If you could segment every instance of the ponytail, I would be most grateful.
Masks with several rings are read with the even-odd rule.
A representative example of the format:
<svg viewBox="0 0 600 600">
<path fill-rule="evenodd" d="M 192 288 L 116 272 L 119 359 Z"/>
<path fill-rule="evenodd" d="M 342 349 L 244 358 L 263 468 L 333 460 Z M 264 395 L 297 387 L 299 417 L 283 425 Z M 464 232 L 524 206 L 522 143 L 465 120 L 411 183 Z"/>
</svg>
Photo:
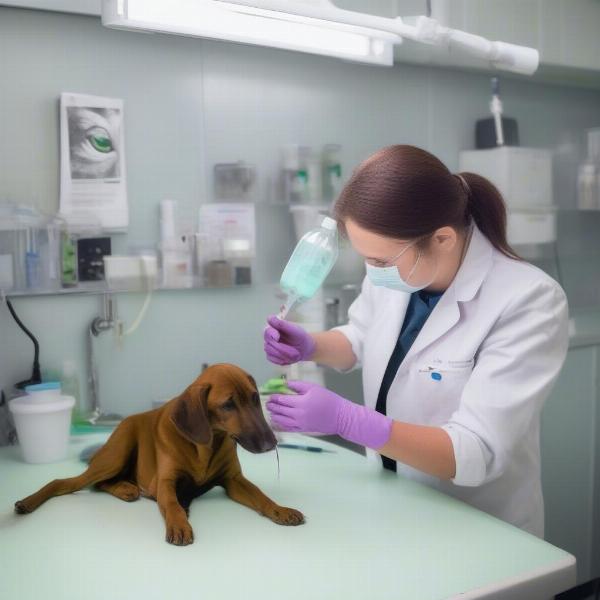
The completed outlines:
<svg viewBox="0 0 600 600">
<path fill-rule="evenodd" d="M 457 175 L 467 196 L 467 214 L 472 218 L 479 229 L 496 249 L 510 258 L 520 260 L 520 258 L 507 241 L 507 216 L 505 203 L 498 189 L 487 179 L 477 174 L 469 172 L 464 172 Z"/>
<path fill-rule="evenodd" d="M 441 227 L 450 226 L 462 232 L 472 220 L 495 248 L 509 258 L 520 259 L 508 243 L 506 236 L 507 221 L 505 205 L 500 193 L 490 181 L 473 173 L 452 174 L 442 162 L 430 153 L 417 147 L 406 145 L 395 145 L 381 149 L 358 166 L 338 197 L 334 209 L 334 214 L 344 232 L 346 219 L 351 219 L 365 229 L 384 236 L 397 239 L 416 239 L 428 236 Z"/>
</svg>

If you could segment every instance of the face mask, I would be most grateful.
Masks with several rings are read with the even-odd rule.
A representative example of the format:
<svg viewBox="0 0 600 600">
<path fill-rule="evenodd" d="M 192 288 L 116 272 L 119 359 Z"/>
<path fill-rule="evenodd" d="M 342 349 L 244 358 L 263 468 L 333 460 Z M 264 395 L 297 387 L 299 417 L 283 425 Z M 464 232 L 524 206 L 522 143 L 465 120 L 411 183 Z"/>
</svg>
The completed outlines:
<svg viewBox="0 0 600 600">
<path fill-rule="evenodd" d="M 397 266 L 393 265 L 388 267 L 376 267 L 366 262 L 366 267 L 367 275 L 372 283 L 376 286 L 386 287 L 386 288 L 405 292 L 410 294 L 421 290 L 430 285 L 431 281 L 420 286 L 413 286 L 409 284 L 401 277 Z M 417 259 L 408 276 L 408 280 L 412 276 L 418 265 L 421 258 L 421 251 L 419 251 Z M 411 243 L 398 255 L 393 259 L 394 262 L 402 256 L 406 250 L 415 244 Z"/>
</svg>

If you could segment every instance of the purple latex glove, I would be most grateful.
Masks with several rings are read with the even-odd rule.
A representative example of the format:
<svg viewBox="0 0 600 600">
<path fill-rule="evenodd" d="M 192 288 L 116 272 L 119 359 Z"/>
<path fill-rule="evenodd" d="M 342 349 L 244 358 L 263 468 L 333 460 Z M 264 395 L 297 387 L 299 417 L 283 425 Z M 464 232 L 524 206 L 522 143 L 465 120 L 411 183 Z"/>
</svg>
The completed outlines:
<svg viewBox="0 0 600 600">
<path fill-rule="evenodd" d="M 271 422 L 283 431 L 312 432 L 326 434 L 335 434 L 355 443 L 379 450 L 388 440 L 391 433 L 392 419 L 369 408 L 354 403 L 317 384 L 299 381 L 291 381 L 286 384 L 299 395 L 289 395 L 273 394 L 266 405 L 271 415 Z"/>
<path fill-rule="evenodd" d="M 315 349 L 315 342 L 311 335 L 307 333 L 304 329 L 297 325 L 288 321 L 282 320 L 273 315 L 268 318 L 268 326 L 264 332 L 264 349 L 268 360 L 274 364 L 283 365 L 288 365 L 301 361 L 310 359 L 314 353 Z"/>
</svg>

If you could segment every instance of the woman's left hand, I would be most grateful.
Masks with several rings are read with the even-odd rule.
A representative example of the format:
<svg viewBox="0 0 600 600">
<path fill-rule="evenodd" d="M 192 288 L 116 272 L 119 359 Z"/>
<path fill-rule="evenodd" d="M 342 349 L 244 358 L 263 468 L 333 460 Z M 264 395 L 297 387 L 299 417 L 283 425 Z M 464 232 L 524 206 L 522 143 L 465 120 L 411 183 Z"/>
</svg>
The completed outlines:
<svg viewBox="0 0 600 600">
<path fill-rule="evenodd" d="M 321 386 L 310 382 L 290 381 L 286 385 L 298 395 L 291 395 L 273 394 L 266 405 L 271 415 L 271 421 L 283 431 L 310 432 L 329 434 L 339 434 L 339 417 L 345 406 L 349 401 Z"/>
<path fill-rule="evenodd" d="M 299 381 L 291 381 L 286 385 L 298 395 L 273 394 L 266 405 L 271 415 L 271 422 L 284 431 L 321 433 L 338 435 L 352 442 L 374 449 L 378 449 L 385 445 L 391 435 L 392 419 L 372 409 L 352 402 L 317 384 Z"/>
</svg>

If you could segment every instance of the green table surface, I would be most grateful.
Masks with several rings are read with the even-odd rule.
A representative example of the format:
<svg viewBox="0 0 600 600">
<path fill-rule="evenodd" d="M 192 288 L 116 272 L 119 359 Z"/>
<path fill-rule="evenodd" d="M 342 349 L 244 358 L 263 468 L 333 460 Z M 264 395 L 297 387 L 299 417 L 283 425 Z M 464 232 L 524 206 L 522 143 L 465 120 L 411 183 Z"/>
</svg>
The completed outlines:
<svg viewBox="0 0 600 600">
<path fill-rule="evenodd" d="M 68 460 L 55 464 L 32 465 L 22 462 L 18 447 L 0 448 L 0 599 L 92 600 L 253 599 L 401 599 L 484 598 L 547 599 L 575 584 L 575 558 L 558 548 L 441 493 L 375 468 L 362 456 L 321 440 L 288 434 L 285 440 L 327 447 L 333 453 L 314 453 L 293 449 L 280 449 L 280 477 L 274 452 L 257 456 L 238 450 L 245 475 L 278 503 L 303 511 L 307 523 L 298 527 L 281 527 L 227 498 L 220 487 L 193 501 L 189 517 L 196 536 L 193 546 L 177 547 L 164 542 L 164 524 L 156 503 L 145 498 L 129 504 L 104 493 L 87 490 L 50 500 L 31 515 L 14 515 L 13 502 L 30 494 L 52 479 L 78 475 L 85 467 L 76 457 L 85 446 L 106 440 L 105 434 L 72 435 Z"/>
</svg>

